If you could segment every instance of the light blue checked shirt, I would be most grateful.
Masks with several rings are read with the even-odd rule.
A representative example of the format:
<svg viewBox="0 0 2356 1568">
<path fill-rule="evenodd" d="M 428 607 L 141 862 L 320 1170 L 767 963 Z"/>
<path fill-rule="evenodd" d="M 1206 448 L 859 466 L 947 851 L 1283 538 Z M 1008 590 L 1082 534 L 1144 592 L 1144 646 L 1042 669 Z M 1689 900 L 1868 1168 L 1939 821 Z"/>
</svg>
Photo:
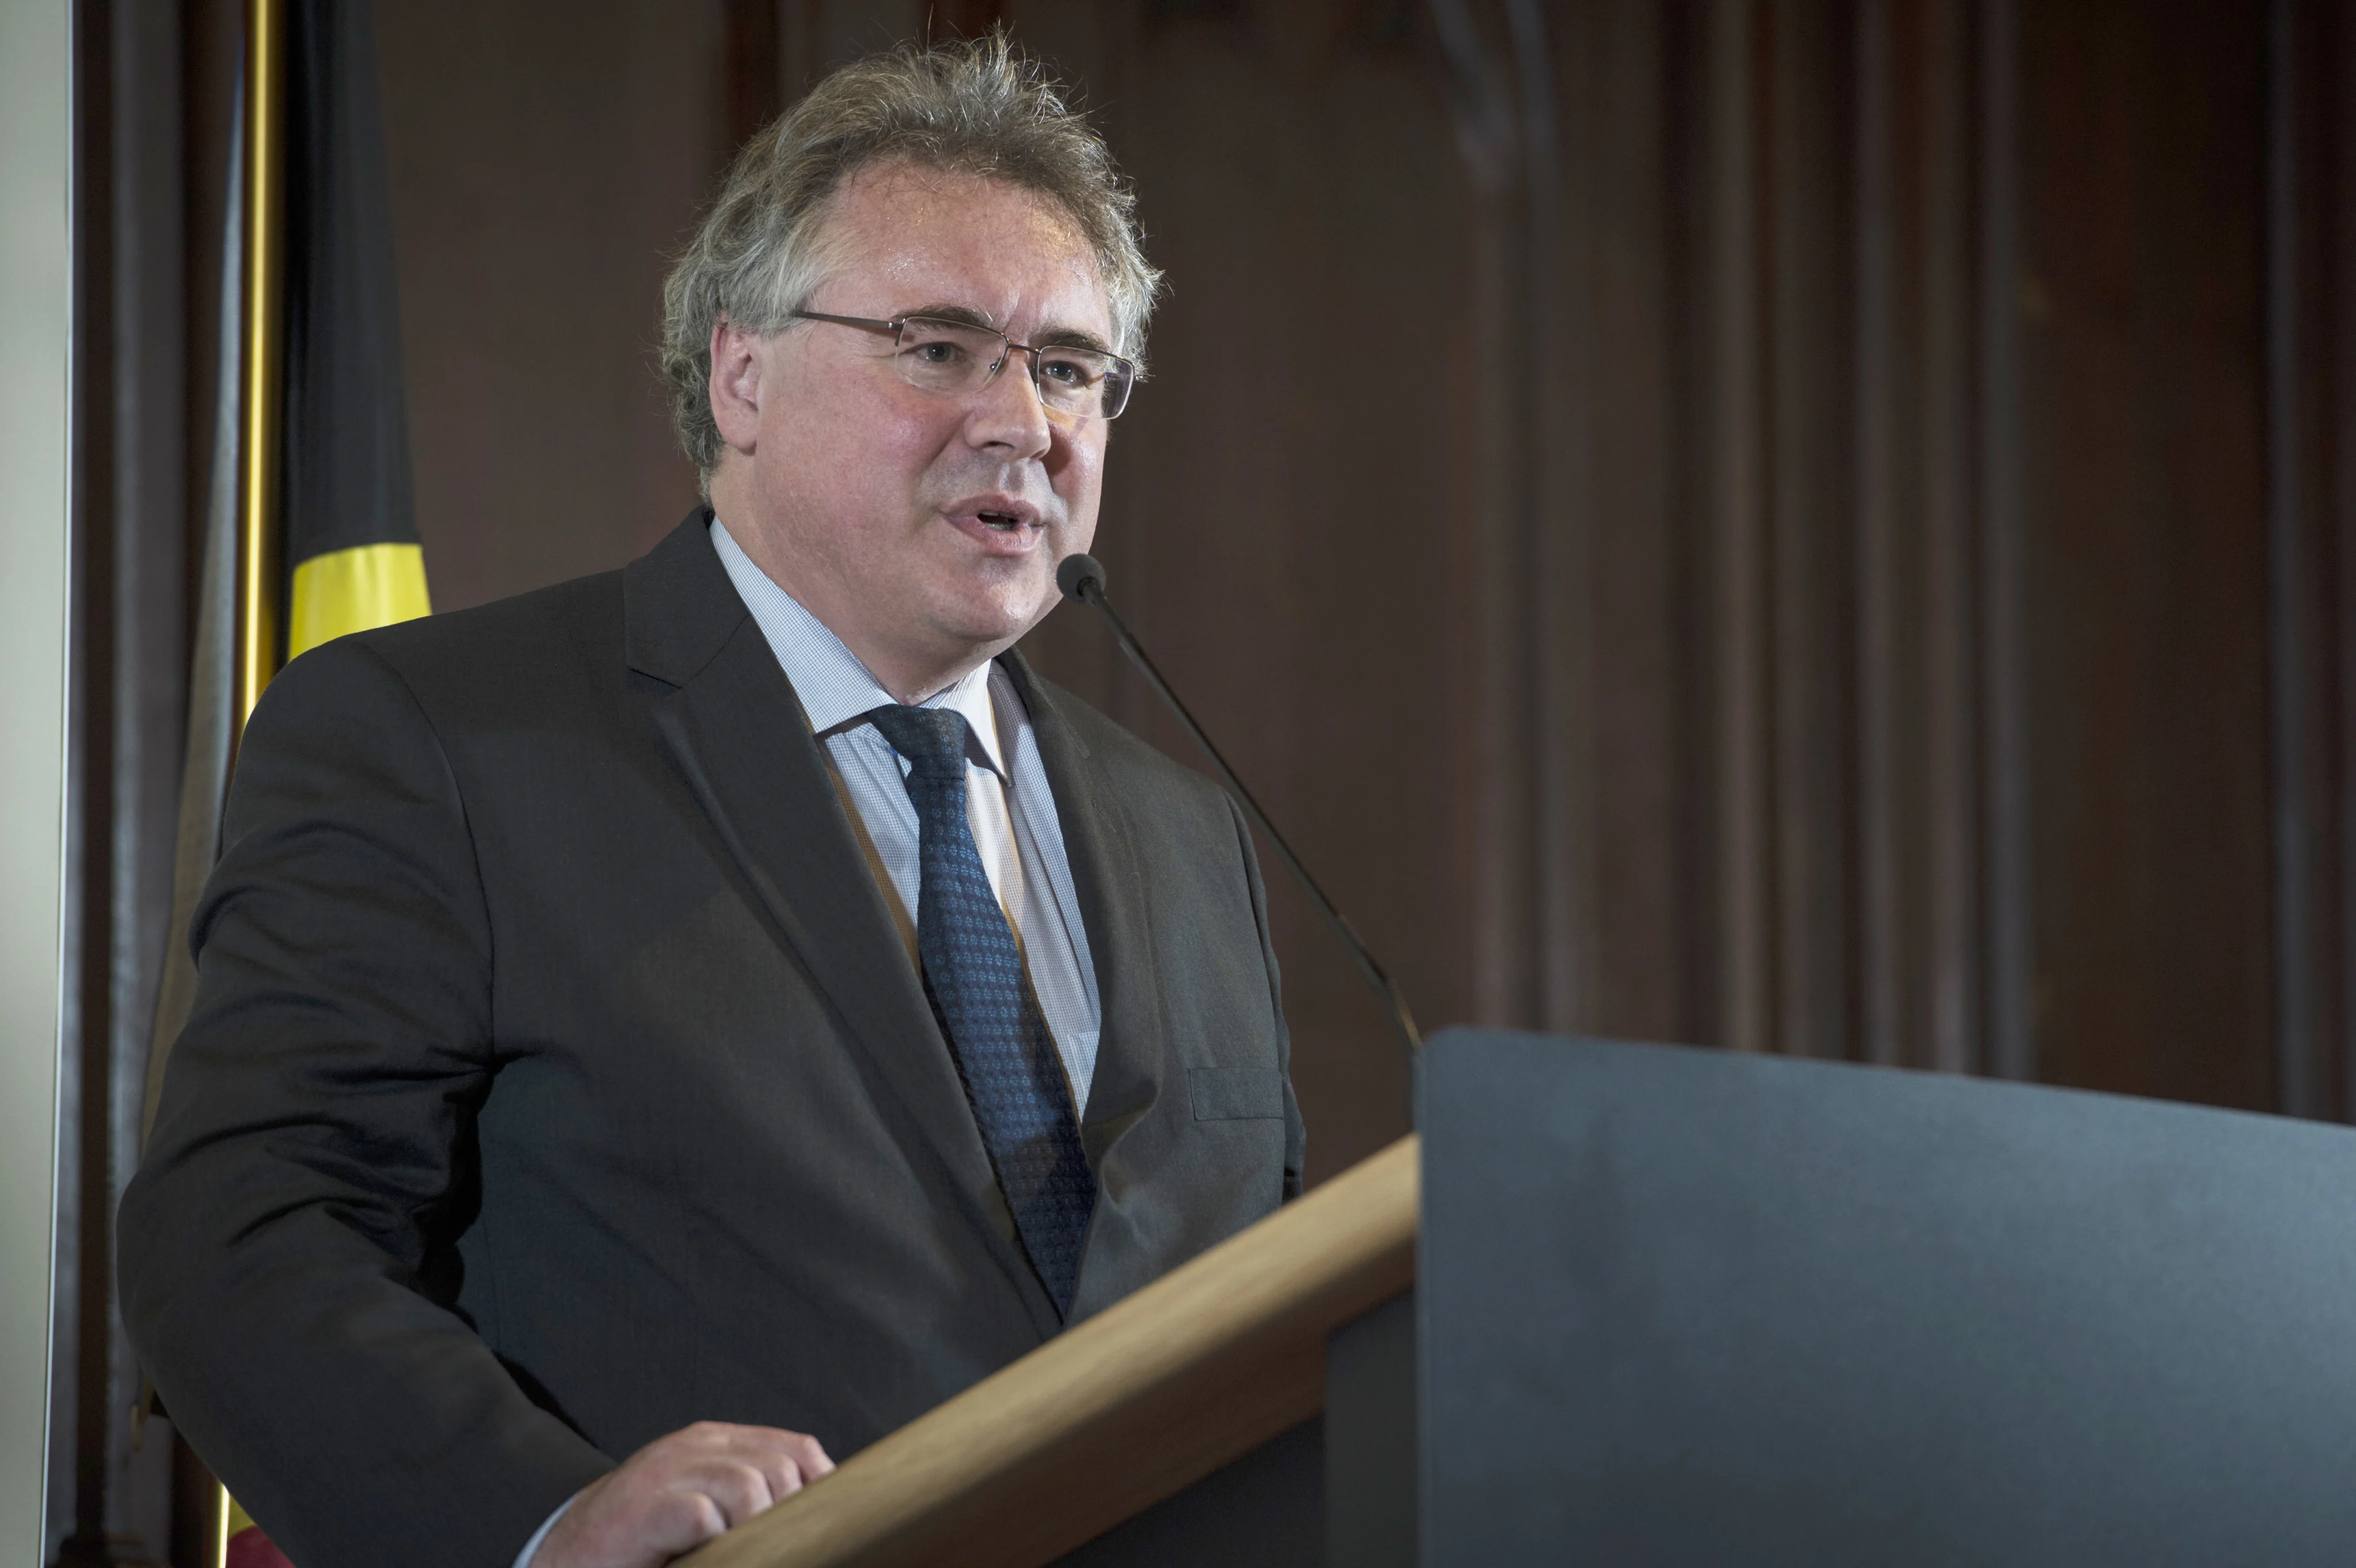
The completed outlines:
<svg viewBox="0 0 2356 1568">
<path fill-rule="evenodd" d="M 956 709 L 969 720 L 968 814 L 987 874 L 1013 926 L 1035 994 L 1069 1078 L 1076 1109 L 1085 1111 L 1100 1031 L 1100 1005 L 1087 941 L 1054 799 L 1027 710 L 1011 677 L 991 661 L 920 704 Z M 913 962 L 916 962 L 916 916 L 921 879 L 916 814 L 905 784 L 907 767 L 864 715 L 894 700 L 833 633 L 755 565 L 715 517 L 710 536 L 725 570 L 776 654 L 816 735 L 823 741 L 834 782 Z M 546 1520 L 515 1559 L 515 1568 L 529 1568 L 539 1547 L 573 1502 L 569 1499 Z"/>
</svg>

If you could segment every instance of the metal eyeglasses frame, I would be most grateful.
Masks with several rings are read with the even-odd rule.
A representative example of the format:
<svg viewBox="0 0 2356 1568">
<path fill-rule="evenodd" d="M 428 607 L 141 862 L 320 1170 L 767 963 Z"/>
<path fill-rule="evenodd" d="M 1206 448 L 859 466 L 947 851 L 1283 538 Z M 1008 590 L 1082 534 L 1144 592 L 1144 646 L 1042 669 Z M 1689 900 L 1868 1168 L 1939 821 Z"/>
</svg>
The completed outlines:
<svg viewBox="0 0 2356 1568">
<path fill-rule="evenodd" d="M 1014 341 L 1005 333 L 973 321 L 915 314 L 893 319 L 866 318 L 798 310 L 789 313 L 790 318 L 844 325 L 893 336 L 895 352 L 901 347 L 901 334 L 910 322 L 919 322 L 997 337 L 1003 347 L 976 390 L 993 382 L 1014 350 L 1030 356 L 1030 372 L 1035 391 L 1041 394 L 1042 407 L 1052 415 L 1073 419 L 1100 418 L 1109 421 L 1124 411 L 1140 374 L 1134 361 L 1087 345 L 1066 344 L 1036 346 Z M 1041 354 L 1059 349 L 1099 355 L 1123 374 L 1116 380 L 1108 372 L 1106 383 L 1119 388 L 1120 401 L 1108 411 L 1087 415 L 1057 409 L 1046 402 L 1040 379 Z"/>
</svg>

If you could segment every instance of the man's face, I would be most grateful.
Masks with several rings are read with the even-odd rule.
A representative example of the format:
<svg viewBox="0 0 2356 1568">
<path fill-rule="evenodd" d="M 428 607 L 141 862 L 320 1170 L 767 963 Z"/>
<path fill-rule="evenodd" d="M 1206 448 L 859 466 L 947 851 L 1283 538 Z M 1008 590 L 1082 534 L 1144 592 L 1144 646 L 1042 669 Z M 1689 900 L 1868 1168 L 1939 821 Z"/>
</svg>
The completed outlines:
<svg viewBox="0 0 2356 1568">
<path fill-rule="evenodd" d="M 1103 420 L 1060 421 L 1045 413 L 1019 352 L 987 387 L 958 398 L 922 390 L 899 378 L 889 336 L 831 324 L 800 322 L 757 344 L 757 437 L 747 474 L 736 435 L 713 491 L 723 517 L 759 563 L 888 680 L 989 656 L 1030 630 L 1055 603 L 1055 565 L 1091 543 L 1098 511 L 1106 436 Z M 825 239 L 841 261 L 806 304 L 812 312 L 891 320 L 916 313 L 974 317 L 1023 343 L 1111 339 L 1108 303 L 1092 253 L 1068 218 L 1049 200 L 1004 181 L 891 164 L 859 172 L 839 194 Z M 716 354 L 715 380 L 728 373 Z"/>
</svg>

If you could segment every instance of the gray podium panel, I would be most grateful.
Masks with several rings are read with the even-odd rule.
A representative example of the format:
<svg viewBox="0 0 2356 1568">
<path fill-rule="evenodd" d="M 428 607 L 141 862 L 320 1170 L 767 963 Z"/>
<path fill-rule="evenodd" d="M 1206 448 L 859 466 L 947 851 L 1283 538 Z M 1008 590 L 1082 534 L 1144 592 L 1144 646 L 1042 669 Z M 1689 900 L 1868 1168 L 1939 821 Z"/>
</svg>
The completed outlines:
<svg viewBox="0 0 2356 1568">
<path fill-rule="evenodd" d="M 1198 1564 L 1217 1564 L 1224 1568 L 1325 1568 L 1323 1418 L 1312 1418 L 1265 1443 L 1056 1561 L 1051 1568 L 1187 1568 Z"/>
<path fill-rule="evenodd" d="M 1422 1539 L 1428 1568 L 1522 1564 L 2345 1563 L 2356 1560 L 2356 1131 L 2274 1118 L 2013 1084 L 1677 1049 L 1459 1030 L 1430 1042 L 1419 1083 L 1424 1171 L 1419 1289 Z"/>
</svg>

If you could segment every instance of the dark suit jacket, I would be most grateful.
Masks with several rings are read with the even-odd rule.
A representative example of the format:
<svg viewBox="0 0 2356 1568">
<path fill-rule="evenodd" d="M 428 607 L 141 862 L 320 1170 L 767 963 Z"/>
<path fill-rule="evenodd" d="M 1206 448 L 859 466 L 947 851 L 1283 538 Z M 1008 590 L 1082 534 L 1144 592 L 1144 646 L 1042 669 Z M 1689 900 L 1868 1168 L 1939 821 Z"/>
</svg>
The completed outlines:
<svg viewBox="0 0 2356 1568">
<path fill-rule="evenodd" d="M 500 603 L 338 640 L 281 673 L 247 731 L 228 810 L 225 850 L 196 918 L 199 999 L 169 1065 L 145 1162 L 121 1206 L 122 1300 L 134 1339 L 180 1429 L 301 1568 L 501 1568 L 563 1499 L 652 1437 L 703 1418 L 804 1429 L 842 1458 L 1037 1346 L 1061 1326 L 1021 1246 L 947 1049 L 785 677 L 713 553 L 700 514 L 632 567 Z M 1229 799 L 1009 657 L 1052 782 L 1098 974 L 1104 1027 L 1083 1133 L 1100 1185 L 1074 1308 L 1085 1317 L 1270 1211 L 1298 1189 L 1302 1144 L 1261 885 L 1246 830 Z"/>
</svg>

